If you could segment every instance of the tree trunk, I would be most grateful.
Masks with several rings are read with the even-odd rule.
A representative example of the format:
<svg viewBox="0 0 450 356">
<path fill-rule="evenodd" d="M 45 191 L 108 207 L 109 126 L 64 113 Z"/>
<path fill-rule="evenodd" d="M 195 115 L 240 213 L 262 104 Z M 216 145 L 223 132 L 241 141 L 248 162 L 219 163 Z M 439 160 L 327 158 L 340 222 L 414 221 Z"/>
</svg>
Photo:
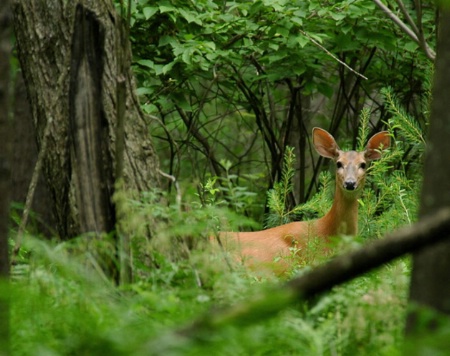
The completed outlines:
<svg viewBox="0 0 450 356">
<path fill-rule="evenodd" d="M 442 8 L 440 12 L 438 40 L 434 79 L 433 98 L 431 109 L 430 128 L 424 168 L 424 177 L 421 200 L 420 218 L 435 214 L 438 209 L 450 206 L 450 168 L 447 163 L 450 146 L 450 111 L 448 107 L 448 96 L 450 92 L 450 9 Z M 410 300 L 415 303 L 429 307 L 443 313 L 450 314 L 450 238 L 446 241 L 413 254 L 413 267 L 410 291 Z M 417 325 L 417 314 L 413 312 L 408 317 L 407 330 L 411 332 Z M 428 326 L 432 327 L 433 322 Z"/>
<path fill-rule="evenodd" d="M 47 140 L 47 151 L 44 155 L 44 174 L 48 183 L 53 202 L 58 233 L 63 238 L 69 238 L 88 231 L 109 232 L 114 220 L 114 212 L 111 201 L 115 180 L 114 168 L 117 108 L 116 92 L 118 67 L 116 53 L 123 50 L 127 59 L 132 58 L 129 46 L 118 48 L 119 27 L 122 23 L 115 10 L 111 1 L 103 0 L 69 1 L 59 0 L 48 1 L 40 0 L 13 0 L 14 20 L 19 57 L 29 96 L 39 147 Z M 129 65 L 126 74 L 126 100 L 124 166 L 123 176 L 125 188 L 136 192 L 146 191 L 158 185 L 158 160 L 149 137 L 147 125 L 139 109 L 139 104 L 134 92 L 135 83 Z"/>
<path fill-rule="evenodd" d="M 0 355 L 9 355 L 9 297 L 8 288 L 9 266 L 8 239 L 10 192 L 11 187 L 10 180 L 10 163 L 9 158 L 10 147 L 9 143 L 12 132 L 9 120 L 9 95 L 10 61 L 11 21 L 10 5 L 8 0 L 3 0 L 0 4 L 0 292 Z"/>
</svg>

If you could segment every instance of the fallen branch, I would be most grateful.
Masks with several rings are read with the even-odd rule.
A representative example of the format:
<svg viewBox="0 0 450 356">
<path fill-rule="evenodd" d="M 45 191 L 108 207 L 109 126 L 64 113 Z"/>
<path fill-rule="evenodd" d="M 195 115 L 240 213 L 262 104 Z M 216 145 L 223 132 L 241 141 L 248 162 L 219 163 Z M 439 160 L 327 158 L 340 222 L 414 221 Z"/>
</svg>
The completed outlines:
<svg viewBox="0 0 450 356">
<path fill-rule="evenodd" d="M 382 239 L 369 244 L 360 249 L 335 258 L 328 263 L 286 283 L 285 285 L 260 296 L 253 300 L 219 310 L 211 311 L 194 322 L 175 331 L 175 335 L 182 336 L 187 339 L 198 339 L 227 325 L 233 324 L 242 325 L 254 323 L 260 320 L 272 317 L 285 308 L 297 301 L 307 299 L 329 290 L 337 285 L 348 281 L 405 254 L 410 253 L 445 240 L 450 236 L 450 208 L 444 208 L 432 216 L 427 217 L 415 224 L 387 235 Z"/>
</svg>

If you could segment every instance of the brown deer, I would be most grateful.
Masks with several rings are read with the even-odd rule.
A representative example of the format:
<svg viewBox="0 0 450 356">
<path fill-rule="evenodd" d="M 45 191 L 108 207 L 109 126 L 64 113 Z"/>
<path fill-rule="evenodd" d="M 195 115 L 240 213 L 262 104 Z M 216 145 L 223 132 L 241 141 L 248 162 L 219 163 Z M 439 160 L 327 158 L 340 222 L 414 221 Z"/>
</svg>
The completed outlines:
<svg viewBox="0 0 450 356">
<path fill-rule="evenodd" d="M 371 137 L 364 151 L 360 152 L 354 151 L 342 151 L 331 134 L 321 128 L 313 128 L 313 144 L 316 150 L 321 156 L 332 159 L 336 164 L 336 188 L 332 207 L 326 215 L 316 220 L 293 222 L 266 230 L 251 232 L 219 232 L 219 240 L 222 245 L 226 245 L 230 242 L 237 245 L 245 264 L 252 266 L 263 264 L 272 264 L 277 257 L 290 256 L 292 246 L 301 251 L 305 248 L 310 238 L 319 238 L 327 243 L 330 237 L 341 235 L 356 235 L 358 231 L 358 199 L 364 187 L 368 162 L 381 158 L 381 151 L 390 146 L 390 137 L 387 131 L 380 132 Z"/>
</svg>

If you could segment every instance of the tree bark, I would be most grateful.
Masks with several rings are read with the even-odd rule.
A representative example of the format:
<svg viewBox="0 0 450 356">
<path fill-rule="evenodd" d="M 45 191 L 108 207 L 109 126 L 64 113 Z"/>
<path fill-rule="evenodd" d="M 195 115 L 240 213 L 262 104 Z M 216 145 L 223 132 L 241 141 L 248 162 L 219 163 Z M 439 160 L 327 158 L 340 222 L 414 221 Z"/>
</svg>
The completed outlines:
<svg viewBox="0 0 450 356">
<path fill-rule="evenodd" d="M 450 206 L 450 166 L 446 163 L 450 147 L 450 111 L 448 107 L 448 97 L 450 90 L 450 9 L 443 6 L 440 10 L 438 41 L 437 46 L 437 54 L 434 75 L 433 98 L 431 108 L 430 127 L 424 169 L 424 178 L 421 199 L 420 218 L 433 215 L 439 209 Z M 418 252 L 413 257 L 413 266 L 410 293 L 410 301 L 429 307 L 443 313 L 450 314 L 450 239 Z M 408 315 L 407 331 L 412 332 L 417 325 L 417 314 L 413 312 Z"/>
<path fill-rule="evenodd" d="M 18 52 L 32 110 L 32 117 L 37 133 L 37 140 L 40 148 L 44 139 L 48 139 L 48 149 L 45 153 L 44 172 L 54 204 L 54 210 L 58 232 L 61 238 L 70 238 L 93 228 L 87 217 L 96 215 L 94 206 L 103 205 L 101 216 L 94 218 L 114 220 L 114 212 L 110 209 L 111 199 L 114 189 L 114 166 L 117 111 L 116 93 L 117 77 L 117 64 L 116 55 L 119 50 L 124 51 L 126 59 L 131 57 L 130 47 L 118 48 L 120 41 L 116 41 L 122 23 L 115 10 L 111 1 L 105 0 L 68 1 L 60 0 L 49 1 L 39 0 L 13 0 L 13 10 Z M 123 176 L 125 189 L 137 192 L 148 191 L 159 184 L 158 169 L 158 160 L 148 133 L 147 123 L 143 117 L 134 91 L 135 85 L 130 67 L 126 74 L 126 102 L 124 166 Z M 91 66 L 86 76 L 76 76 L 77 61 L 74 57 L 76 51 L 72 41 L 80 38 L 74 35 L 74 28 L 80 29 L 81 18 L 75 16 L 78 5 L 100 31 L 89 40 L 98 40 L 97 35 L 102 36 L 92 60 L 102 60 Z M 94 135 L 89 137 L 92 146 L 85 146 L 85 153 L 94 158 L 94 166 L 86 167 L 86 161 L 81 159 L 80 143 L 83 139 L 82 132 Z M 96 178 L 94 183 L 104 179 L 96 191 L 91 191 L 94 197 L 86 192 L 83 180 L 92 173 Z M 89 118 L 84 122 L 74 122 L 74 118 L 83 119 L 82 105 L 88 106 Z M 96 88 L 81 100 L 78 94 L 87 88 Z M 94 74 L 92 69 L 101 63 L 101 69 Z M 47 125 L 51 125 L 48 137 L 44 135 Z M 107 222 L 102 225 L 109 229 L 112 223 Z M 88 204 L 92 210 L 86 214 Z M 98 203 L 97 196 L 102 202 Z"/>
<path fill-rule="evenodd" d="M 9 85 L 10 81 L 11 29 L 11 17 L 9 0 L 0 2 L 0 291 L 0 355 L 9 355 L 9 295 L 8 291 L 9 265 L 8 242 L 9 218 L 10 192 L 11 187 L 10 180 L 10 139 L 12 132 L 10 125 L 9 114 L 9 107 L 10 95 Z"/>
</svg>

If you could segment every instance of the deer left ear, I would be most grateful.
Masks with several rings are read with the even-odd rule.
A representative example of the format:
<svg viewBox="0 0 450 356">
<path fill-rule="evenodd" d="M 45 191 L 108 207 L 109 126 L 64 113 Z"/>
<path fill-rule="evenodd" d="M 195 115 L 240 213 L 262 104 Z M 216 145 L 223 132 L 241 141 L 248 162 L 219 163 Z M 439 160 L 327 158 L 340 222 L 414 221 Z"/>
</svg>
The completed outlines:
<svg viewBox="0 0 450 356">
<path fill-rule="evenodd" d="M 313 144 L 317 152 L 322 156 L 327 158 L 336 159 L 339 155 L 340 149 L 335 140 L 333 136 L 325 130 L 317 127 L 313 128 Z"/>
<path fill-rule="evenodd" d="M 383 131 L 378 133 L 371 137 L 367 144 L 366 149 L 364 153 L 366 160 L 376 160 L 381 158 L 381 152 L 382 150 L 390 147 L 391 143 L 391 139 L 388 131 Z"/>
</svg>

